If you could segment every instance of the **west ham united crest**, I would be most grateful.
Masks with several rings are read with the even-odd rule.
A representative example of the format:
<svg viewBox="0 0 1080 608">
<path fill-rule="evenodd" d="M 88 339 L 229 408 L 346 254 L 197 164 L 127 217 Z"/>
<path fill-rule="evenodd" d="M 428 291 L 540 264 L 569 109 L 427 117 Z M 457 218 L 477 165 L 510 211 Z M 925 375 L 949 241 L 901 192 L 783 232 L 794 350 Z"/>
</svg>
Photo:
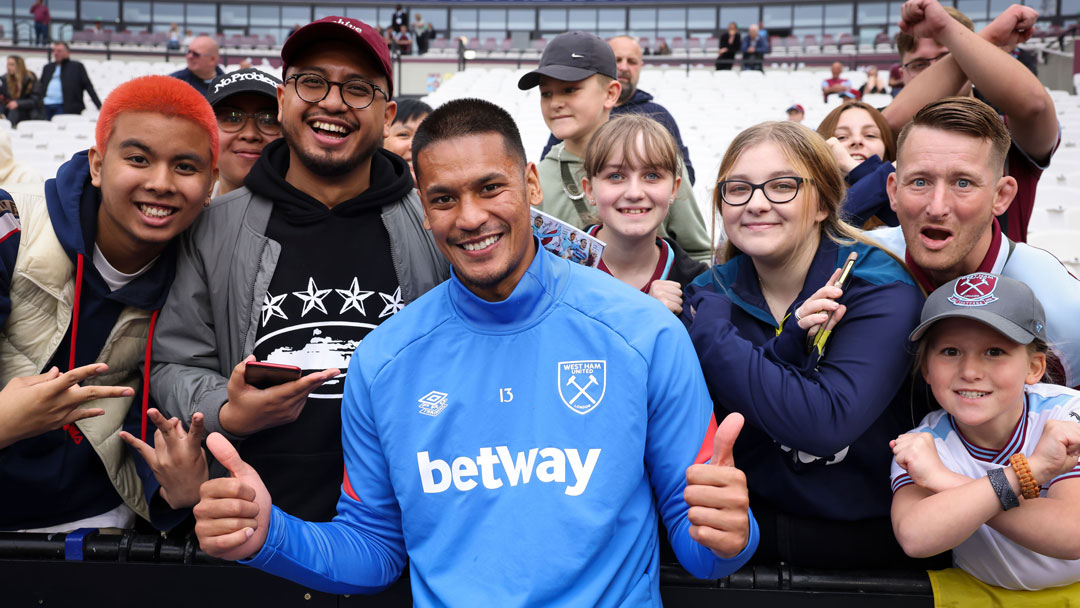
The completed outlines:
<svg viewBox="0 0 1080 608">
<path fill-rule="evenodd" d="M 558 363 L 558 390 L 563 403 L 575 412 L 583 415 L 591 411 L 600 404 L 604 396 L 606 385 L 606 360 L 587 360 L 585 361 L 570 361 Z"/>
<path fill-rule="evenodd" d="M 964 307 L 975 307 L 987 305 L 999 299 L 993 294 L 996 287 L 997 277 L 991 274 L 979 272 L 967 275 L 959 279 L 954 286 L 954 294 L 947 299 L 954 305 Z"/>
</svg>

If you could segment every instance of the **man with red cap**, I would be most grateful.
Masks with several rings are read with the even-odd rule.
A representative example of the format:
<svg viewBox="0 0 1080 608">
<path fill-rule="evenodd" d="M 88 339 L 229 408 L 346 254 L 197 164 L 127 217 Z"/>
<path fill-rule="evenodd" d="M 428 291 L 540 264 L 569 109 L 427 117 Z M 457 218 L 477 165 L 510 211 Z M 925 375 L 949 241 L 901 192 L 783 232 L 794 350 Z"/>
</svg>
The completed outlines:
<svg viewBox="0 0 1080 608">
<path fill-rule="evenodd" d="M 283 81 L 277 92 L 282 138 L 267 145 L 240 188 L 216 199 L 183 243 L 173 295 L 166 304 L 155 337 L 151 388 L 155 399 L 167 411 L 187 421 L 201 412 L 210 431 L 219 431 L 238 444 L 243 458 L 258 467 L 280 506 L 292 514 L 310 520 L 328 520 L 334 515 L 342 478 L 340 402 L 350 355 L 368 332 L 449 275 L 449 267 L 424 228 L 421 207 L 407 163 L 381 148 L 384 127 L 391 124 L 396 113 L 389 51 L 376 29 L 358 20 L 335 16 L 318 20 L 297 30 L 282 47 Z M 248 360 L 298 366 L 306 374 L 300 379 L 260 390 L 244 380 Z"/>
</svg>

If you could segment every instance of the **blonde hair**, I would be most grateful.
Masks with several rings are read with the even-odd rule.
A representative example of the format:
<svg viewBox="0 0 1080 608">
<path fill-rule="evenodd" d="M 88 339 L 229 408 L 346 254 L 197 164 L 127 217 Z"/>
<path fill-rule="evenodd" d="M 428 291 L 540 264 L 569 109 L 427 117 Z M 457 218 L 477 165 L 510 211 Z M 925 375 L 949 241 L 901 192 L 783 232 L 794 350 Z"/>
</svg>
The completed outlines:
<svg viewBox="0 0 1080 608">
<path fill-rule="evenodd" d="M 765 142 L 772 142 L 778 145 L 794 168 L 805 180 L 803 194 L 807 197 L 806 214 L 812 215 L 819 210 L 827 211 L 827 217 L 819 223 L 820 234 L 844 245 L 856 241 L 874 245 L 853 228 L 840 219 L 840 209 L 846 190 L 846 183 L 829 147 L 817 133 L 800 124 L 786 121 L 780 122 L 762 122 L 745 130 L 736 136 L 727 149 L 718 172 L 716 183 L 727 179 L 741 154 L 752 147 Z M 717 254 L 722 263 L 728 261 L 741 253 L 729 239 Z M 719 187 L 715 187 L 713 195 L 714 224 L 717 215 L 721 213 L 723 202 Z"/>
<path fill-rule="evenodd" d="M 35 75 L 27 69 L 23 58 L 18 55 L 11 55 L 7 57 L 15 62 L 15 74 L 5 73 L 7 89 L 12 99 L 18 99 L 22 97 L 25 92 L 23 87 L 28 77 L 31 79 L 27 85 L 29 89 L 33 89 L 36 79 Z"/>
<path fill-rule="evenodd" d="M 682 159 L 679 149 L 671 133 L 656 120 L 640 114 L 628 114 L 613 118 L 599 128 L 592 136 L 585 152 L 584 163 L 585 174 L 590 180 L 599 174 L 612 158 L 620 152 L 624 163 L 628 163 L 669 171 L 673 177 L 681 174 Z M 643 145 L 640 150 L 637 144 L 639 136 L 642 140 Z"/>
</svg>

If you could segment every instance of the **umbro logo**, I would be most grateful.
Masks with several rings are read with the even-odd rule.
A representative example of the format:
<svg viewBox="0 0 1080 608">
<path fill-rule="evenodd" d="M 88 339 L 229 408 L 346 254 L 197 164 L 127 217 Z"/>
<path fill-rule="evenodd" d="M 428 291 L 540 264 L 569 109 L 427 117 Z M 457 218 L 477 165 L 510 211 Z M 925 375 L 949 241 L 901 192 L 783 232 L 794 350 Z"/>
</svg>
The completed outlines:
<svg viewBox="0 0 1080 608">
<path fill-rule="evenodd" d="M 448 404 L 448 394 L 437 391 L 432 391 L 418 400 L 420 413 L 432 417 L 438 416 Z"/>
</svg>

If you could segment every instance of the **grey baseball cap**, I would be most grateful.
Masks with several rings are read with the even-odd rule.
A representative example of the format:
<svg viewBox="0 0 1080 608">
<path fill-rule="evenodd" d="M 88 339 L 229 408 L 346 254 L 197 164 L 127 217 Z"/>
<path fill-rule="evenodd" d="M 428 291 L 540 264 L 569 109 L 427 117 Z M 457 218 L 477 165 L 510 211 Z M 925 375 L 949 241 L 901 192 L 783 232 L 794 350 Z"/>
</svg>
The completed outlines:
<svg viewBox="0 0 1080 608">
<path fill-rule="evenodd" d="M 580 31 L 574 31 L 558 35 L 545 47 L 538 68 L 522 76 L 518 84 L 520 90 L 528 90 L 539 85 L 541 75 L 569 82 L 579 81 L 598 73 L 617 80 L 617 62 L 613 51 L 605 41 L 593 34 Z"/>
<path fill-rule="evenodd" d="M 1043 307 L 1031 289 L 1025 283 L 1008 277 L 980 272 L 958 277 L 931 293 L 924 305 L 920 323 L 909 336 L 910 341 L 918 341 L 935 322 L 948 318 L 969 318 L 985 324 L 1017 343 L 1028 344 L 1037 339 L 1048 342 L 1045 330 L 1045 313 Z"/>
</svg>

